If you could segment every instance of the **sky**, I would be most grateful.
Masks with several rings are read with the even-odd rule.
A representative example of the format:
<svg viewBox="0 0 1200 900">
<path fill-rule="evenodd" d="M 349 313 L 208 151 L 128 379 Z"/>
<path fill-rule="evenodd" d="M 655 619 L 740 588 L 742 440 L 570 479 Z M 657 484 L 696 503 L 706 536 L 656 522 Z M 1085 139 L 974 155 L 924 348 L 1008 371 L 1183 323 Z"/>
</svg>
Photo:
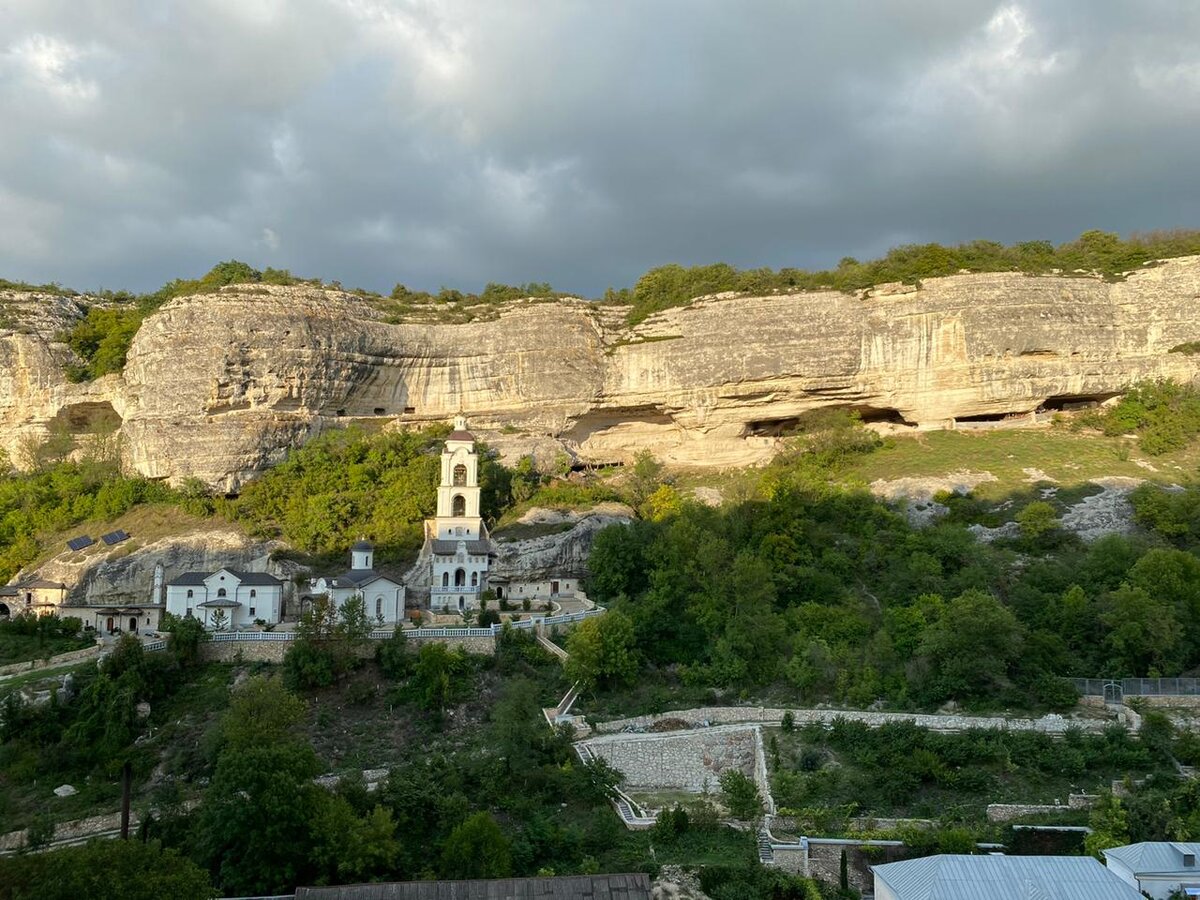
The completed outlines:
<svg viewBox="0 0 1200 900">
<path fill-rule="evenodd" d="M 0 4 L 0 278 L 145 291 L 231 258 L 385 292 L 398 282 L 423 290 L 541 281 L 588 297 L 632 282 L 647 269 L 670 262 L 825 268 L 847 255 L 868 259 L 902 243 L 977 239 L 1066 241 L 1093 227 L 1123 233 L 1200 225 L 1200 6 L 1192 0 L 838 0 L 144 0 L 3 0 Z"/>
</svg>

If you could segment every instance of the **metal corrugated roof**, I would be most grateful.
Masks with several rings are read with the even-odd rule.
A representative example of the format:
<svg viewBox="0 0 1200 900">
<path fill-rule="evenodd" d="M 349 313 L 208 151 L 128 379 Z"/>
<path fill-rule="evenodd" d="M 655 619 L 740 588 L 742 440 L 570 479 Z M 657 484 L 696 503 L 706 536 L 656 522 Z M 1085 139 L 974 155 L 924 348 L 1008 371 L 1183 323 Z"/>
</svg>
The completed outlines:
<svg viewBox="0 0 1200 900">
<path fill-rule="evenodd" d="M 1200 877 L 1200 867 L 1194 865 L 1190 867 L 1184 865 L 1184 854 L 1191 854 L 1195 860 L 1200 860 L 1200 843 L 1178 842 L 1143 842 L 1104 850 L 1104 855 L 1119 860 L 1136 874 L 1176 874 L 1196 877 Z"/>
<path fill-rule="evenodd" d="M 1070 900 L 1141 900 L 1141 894 L 1091 857 L 937 855 L 873 866 L 872 870 L 878 880 L 892 890 L 898 900 Z"/>
<path fill-rule="evenodd" d="M 651 889 L 649 878 L 644 873 L 627 874 L 416 882 L 347 885 L 332 887 L 300 887 L 296 889 L 295 900 L 649 900 Z"/>
</svg>

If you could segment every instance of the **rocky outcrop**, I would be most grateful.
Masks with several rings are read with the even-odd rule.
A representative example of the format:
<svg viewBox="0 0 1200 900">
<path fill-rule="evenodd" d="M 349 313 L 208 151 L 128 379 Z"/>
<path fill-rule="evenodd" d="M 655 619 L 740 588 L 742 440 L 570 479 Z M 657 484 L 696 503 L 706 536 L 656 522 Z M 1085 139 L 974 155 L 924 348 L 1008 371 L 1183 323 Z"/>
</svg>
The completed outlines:
<svg viewBox="0 0 1200 900">
<path fill-rule="evenodd" d="M 712 466 L 743 465 L 765 460 L 777 449 L 777 435 L 809 409 L 834 406 L 858 410 L 866 420 L 899 427 L 936 427 L 1114 395 L 1141 378 L 1194 379 L 1198 359 L 1169 349 L 1200 338 L 1200 256 L 1168 261 L 1112 284 L 1089 277 L 1027 276 L 1016 273 L 961 275 L 928 280 L 920 287 L 886 286 L 855 296 L 832 292 L 704 299 L 654 316 L 630 330 L 624 324 L 624 309 L 575 301 L 510 303 L 494 319 L 463 324 L 387 324 L 378 310 L 354 295 L 304 286 L 238 288 L 173 301 L 146 320 L 133 343 L 124 375 L 86 386 L 66 384 L 49 327 L 0 335 L 0 410 L 6 447 L 75 408 L 79 419 L 107 404 L 120 419 L 123 451 L 129 466 L 151 477 L 196 478 L 230 492 L 296 444 L 323 429 L 355 419 L 384 420 L 390 427 L 441 421 L 463 410 L 477 432 L 496 447 L 551 452 L 560 446 L 585 462 L 621 462 L 644 447 L 670 463 Z"/>
<path fill-rule="evenodd" d="M 584 578 L 588 576 L 587 561 L 596 533 L 610 525 L 627 524 L 633 520 L 634 514 L 630 508 L 618 503 L 608 503 L 582 512 L 534 509 L 521 519 L 522 523 L 563 529 L 547 534 L 507 540 L 502 530 L 493 541 L 498 553 L 491 573 L 517 581 L 537 581 L 555 578 Z"/>
<path fill-rule="evenodd" d="M 123 545 L 84 553 L 64 553 L 37 566 L 38 576 L 68 585 L 68 603 L 80 605 L 161 602 L 163 597 L 154 598 L 155 566 L 162 565 L 166 582 L 185 572 L 199 571 L 210 572 L 225 567 L 255 571 L 268 571 L 287 582 L 299 569 L 295 563 L 271 561 L 270 552 L 281 544 L 251 540 L 233 528 L 212 528 L 164 538 L 132 550 Z"/>
</svg>

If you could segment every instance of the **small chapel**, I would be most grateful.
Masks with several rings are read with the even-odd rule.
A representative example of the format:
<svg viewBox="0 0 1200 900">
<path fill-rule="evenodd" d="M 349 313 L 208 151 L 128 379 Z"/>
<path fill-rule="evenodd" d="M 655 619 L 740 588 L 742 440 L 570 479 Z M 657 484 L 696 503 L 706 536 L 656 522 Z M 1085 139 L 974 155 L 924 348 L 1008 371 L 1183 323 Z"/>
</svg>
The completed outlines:
<svg viewBox="0 0 1200 900">
<path fill-rule="evenodd" d="M 425 522 L 425 541 L 431 564 L 430 607 L 434 612 L 478 609 L 482 592 L 487 589 L 487 579 L 494 552 L 480 511 L 479 459 L 474 437 L 467 429 L 465 416 L 459 415 L 454 419 L 454 429 L 447 439 L 441 457 L 441 474 L 437 497 L 436 517 Z"/>
</svg>

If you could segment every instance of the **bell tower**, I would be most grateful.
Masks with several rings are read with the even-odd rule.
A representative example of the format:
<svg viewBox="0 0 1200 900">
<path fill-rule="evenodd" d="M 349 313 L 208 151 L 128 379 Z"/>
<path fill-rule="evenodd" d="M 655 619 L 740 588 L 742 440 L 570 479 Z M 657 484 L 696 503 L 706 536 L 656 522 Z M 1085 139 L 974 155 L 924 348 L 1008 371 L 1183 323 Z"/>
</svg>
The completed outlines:
<svg viewBox="0 0 1200 900">
<path fill-rule="evenodd" d="M 437 501 L 438 539 L 448 539 L 465 536 L 476 539 L 480 538 L 480 487 L 478 481 L 478 456 L 473 435 L 467 430 L 465 417 L 459 414 L 454 421 L 454 430 L 447 439 L 441 458 L 441 476 Z"/>
<path fill-rule="evenodd" d="M 438 489 L 436 518 L 427 521 L 426 537 L 431 559 L 431 578 L 430 601 L 432 609 L 444 611 L 462 611 L 477 608 L 481 594 L 486 589 L 492 549 L 480 508 L 479 461 L 474 436 L 468 431 L 465 416 L 455 416 L 453 431 L 446 440 L 441 457 L 441 475 Z"/>
</svg>

